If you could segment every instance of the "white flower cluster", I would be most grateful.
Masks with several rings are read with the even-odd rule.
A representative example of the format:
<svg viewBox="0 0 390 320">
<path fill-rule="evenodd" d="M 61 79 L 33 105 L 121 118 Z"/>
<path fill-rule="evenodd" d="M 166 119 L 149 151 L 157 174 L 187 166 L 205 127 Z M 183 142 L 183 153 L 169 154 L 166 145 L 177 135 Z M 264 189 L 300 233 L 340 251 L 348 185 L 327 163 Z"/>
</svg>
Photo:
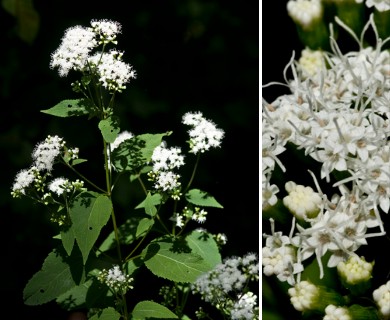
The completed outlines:
<svg viewBox="0 0 390 320">
<path fill-rule="evenodd" d="M 207 211 L 198 207 L 194 207 L 194 208 L 185 206 L 182 213 L 175 213 L 171 219 L 171 220 L 175 222 L 176 226 L 177 227 L 182 228 L 191 220 L 195 221 L 199 223 L 203 223 L 206 221 Z M 222 238 L 221 240 L 220 238 L 221 242 L 223 242 Z"/>
<path fill-rule="evenodd" d="M 301 281 L 294 286 L 288 289 L 288 293 L 290 296 L 290 300 L 295 309 L 299 311 L 311 310 L 313 308 L 313 304 L 318 300 L 320 292 L 318 287 L 308 281 Z"/>
<path fill-rule="evenodd" d="M 27 169 L 23 169 L 16 174 L 12 188 L 12 190 L 11 194 L 15 197 L 19 197 L 22 195 L 26 195 L 26 189 L 33 185 L 33 183 L 39 182 L 41 179 L 40 173 L 38 169 L 33 166 Z"/>
<path fill-rule="evenodd" d="M 257 296 L 251 292 L 247 292 L 238 298 L 238 301 L 235 302 L 231 311 L 230 314 L 232 320 L 241 320 L 245 319 L 250 320 L 256 319 L 256 315 L 255 317 L 253 310 L 255 310 L 257 305 Z"/>
<path fill-rule="evenodd" d="M 341 278 L 344 279 L 347 284 L 357 284 L 363 282 L 369 281 L 372 275 L 373 266 L 374 262 L 370 263 L 365 260 L 364 257 L 355 256 L 351 256 L 347 261 L 341 261 L 337 266 L 337 270 Z"/>
<path fill-rule="evenodd" d="M 320 50 L 312 50 L 308 48 L 306 48 L 302 50 L 301 55 L 298 61 L 298 66 L 302 73 L 302 77 L 304 78 L 308 77 L 313 76 L 321 71 L 322 68 L 324 68 L 325 63 L 322 51 Z"/>
<path fill-rule="evenodd" d="M 153 170 L 155 171 L 170 170 L 181 167 L 184 163 L 184 157 L 181 153 L 181 149 L 179 147 L 175 147 L 167 148 L 166 143 L 164 142 L 154 149 L 151 159 L 153 163 Z"/>
<path fill-rule="evenodd" d="M 42 171 L 46 171 L 50 172 L 56 159 L 60 154 L 62 152 L 65 145 L 65 141 L 63 141 L 63 138 L 56 136 L 51 136 L 49 135 L 44 141 L 38 144 L 35 148 L 32 153 L 32 157 L 34 161 L 33 166 L 37 167 L 38 170 Z"/>
<path fill-rule="evenodd" d="M 310 172 L 315 181 L 321 200 L 317 199 L 314 206 L 320 210 L 316 216 L 305 218 L 306 224 L 297 224 L 294 234 L 295 220 L 290 235 L 283 246 L 292 245 L 296 254 L 289 263 L 302 262 L 315 254 L 323 277 L 323 268 L 321 259 L 327 252 L 331 252 L 327 267 L 335 267 L 339 262 L 344 261 L 362 245 L 366 245 L 368 237 L 383 236 L 385 232 L 381 215 L 389 213 L 390 203 L 390 119 L 390 54 L 388 50 L 382 50 L 381 44 L 386 41 L 378 39 L 376 47 L 366 47 L 359 42 L 360 50 L 343 54 L 335 41 L 331 42 L 333 52 L 322 52 L 328 68 L 321 68 L 314 76 L 304 77 L 297 67 L 298 62 L 292 59 L 289 64 L 294 78 L 287 83 L 292 93 L 280 96 L 272 103 L 265 102 L 262 113 L 263 155 L 263 193 L 271 190 L 269 185 L 275 164 L 286 170 L 278 157 L 286 148 L 287 144 L 304 150 L 305 155 L 321 163 L 320 177 L 329 183 L 334 173 L 342 172 L 345 176 L 332 185 L 340 191 L 330 197 L 322 192 L 314 173 Z M 371 27 L 376 30 L 372 14 L 363 32 Z M 266 244 L 265 252 L 268 258 L 274 251 Z M 344 26 L 337 18 L 339 25 Z"/>
<path fill-rule="evenodd" d="M 127 87 L 124 85 L 137 76 L 132 66 L 122 61 L 122 57 L 123 53 L 113 50 L 107 53 L 93 52 L 98 46 L 110 43 L 117 44 L 116 37 L 121 30 L 121 26 L 118 22 L 107 20 L 91 20 L 91 27 L 74 26 L 66 30 L 60 45 L 51 57 L 50 68 L 58 68 L 60 77 L 67 76 L 70 70 L 80 71 L 87 74 L 96 74 L 102 85 L 110 91 L 115 91 L 120 92 Z"/>
<path fill-rule="evenodd" d="M 114 265 L 111 269 L 108 270 L 104 269 L 100 271 L 97 277 L 100 282 L 104 283 L 111 289 L 116 293 L 125 294 L 129 289 L 133 289 L 133 286 L 131 284 L 134 279 L 124 273 L 123 272 L 118 265 Z"/>
<path fill-rule="evenodd" d="M 92 29 L 95 34 L 99 36 L 99 43 L 102 44 L 106 44 L 112 42 L 116 44 L 115 40 L 117 35 L 121 32 L 121 26 L 118 22 L 107 20 L 93 20 L 89 23 L 91 23 Z"/>
<path fill-rule="evenodd" d="M 330 304 L 332 305 L 328 305 L 325 309 L 325 315 L 323 318 L 323 320 L 352 320 L 351 316 L 347 308 L 343 307 L 338 307 L 334 305 Z"/>
<path fill-rule="evenodd" d="M 365 5 L 369 8 L 373 7 L 377 10 L 381 12 L 390 10 L 390 0 L 360 0 L 356 0 L 357 3 L 361 3 L 364 1 Z"/>
<path fill-rule="evenodd" d="M 160 190 L 164 192 L 170 192 L 172 197 L 175 199 L 179 199 L 181 195 L 180 190 L 181 184 L 179 180 L 181 176 L 173 171 L 173 170 L 181 167 L 184 163 L 184 157 L 181 153 L 181 149 L 178 147 L 167 148 L 166 143 L 164 140 L 161 144 L 154 149 L 151 159 L 153 166 L 152 171 L 148 173 L 150 180 L 154 182 L 154 187 L 156 190 Z"/>
<path fill-rule="evenodd" d="M 190 138 L 189 145 L 190 143 L 190 152 L 196 154 L 200 152 L 202 153 L 212 148 L 219 147 L 224 136 L 224 130 L 217 128 L 215 124 L 211 121 L 204 118 L 202 112 L 191 113 L 193 112 L 189 112 L 184 115 L 182 119 L 182 123 L 194 127 L 188 131 Z"/>
<path fill-rule="evenodd" d="M 385 317 L 386 317 L 390 318 L 390 279 L 387 283 L 382 285 L 378 288 L 373 291 L 373 298 L 378 306 L 381 314 Z"/>
<path fill-rule="evenodd" d="M 65 193 L 71 193 L 77 191 L 82 190 L 84 185 L 84 182 L 78 179 L 75 181 L 68 181 L 70 180 L 62 177 L 58 177 L 51 181 L 48 186 L 48 189 L 59 196 L 64 194 Z"/>
<path fill-rule="evenodd" d="M 320 0 L 289 0 L 287 3 L 287 11 L 289 15 L 295 22 L 304 27 L 310 26 L 313 21 L 322 17 L 323 12 L 323 8 Z"/>
<path fill-rule="evenodd" d="M 15 197 L 19 197 L 22 195 L 26 195 L 26 190 L 29 188 L 33 188 L 38 191 L 43 191 L 45 186 L 44 181 L 45 183 L 46 176 L 50 174 L 53 168 L 54 163 L 59 157 L 64 155 L 65 151 L 65 141 L 61 137 L 49 135 L 45 140 L 37 144 L 32 153 L 33 162 L 30 168 L 21 170 L 16 176 L 12 188 L 12 195 Z M 70 153 L 72 158 L 76 159 L 78 155 L 78 148 L 73 149 L 68 149 L 67 152 Z"/>
<path fill-rule="evenodd" d="M 131 78 L 135 78 L 136 74 L 132 67 L 128 64 L 122 61 L 123 53 L 115 50 L 110 50 L 108 53 L 104 52 L 97 52 L 92 56 L 88 58 L 88 63 L 90 67 L 94 68 L 97 72 L 99 76 L 99 80 L 105 88 L 111 91 L 116 91 L 120 92 L 126 88 L 125 84 L 128 83 Z"/>
<path fill-rule="evenodd" d="M 123 142 L 134 137 L 133 133 L 130 132 L 126 130 L 118 134 L 118 135 L 112 144 L 111 142 L 110 145 L 111 152 L 114 150 Z"/>
<path fill-rule="evenodd" d="M 266 245 L 262 249 L 262 257 L 263 273 L 267 276 L 276 275 L 279 280 L 283 282 L 286 281 L 291 285 L 295 285 L 295 275 L 300 273 L 303 269 L 303 265 L 297 261 L 297 249 L 293 246 L 290 238 L 282 234 L 282 232 L 275 232 L 274 220 L 270 218 L 272 235 L 263 234 L 266 239 Z"/>
<path fill-rule="evenodd" d="M 259 272 L 258 258 L 256 254 L 249 253 L 241 257 L 233 257 L 225 259 L 223 263 L 218 264 L 214 269 L 201 275 L 192 286 L 193 293 L 199 293 L 204 301 L 209 302 L 221 310 L 228 313 L 232 319 L 258 319 L 259 315 L 259 309 L 257 303 L 257 296 L 250 291 L 244 293 L 243 291 L 249 281 L 258 279 L 258 270 Z M 233 300 L 232 293 L 238 298 Z"/>
<path fill-rule="evenodd" d="M 285 184 L 285 188 L 289 195 L 283 198 L 283 203 L 296 217 L 300 219 L 305 220 L 316 217 L 320 210 L 320 206 L 322 203 L 322 199 L 320 195 L 314 191 L 311 187 L 301 185 L 297 185 L 294 181 L 290 181 Z"/>
</svg>

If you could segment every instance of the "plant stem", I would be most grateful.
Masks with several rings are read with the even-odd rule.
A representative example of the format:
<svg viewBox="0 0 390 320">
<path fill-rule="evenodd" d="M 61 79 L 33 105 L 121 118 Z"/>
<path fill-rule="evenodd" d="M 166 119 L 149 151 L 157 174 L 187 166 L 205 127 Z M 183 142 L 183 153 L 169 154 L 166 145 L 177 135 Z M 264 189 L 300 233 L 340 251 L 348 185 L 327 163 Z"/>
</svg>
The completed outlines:
<svg viewBox="0 0 390 320">
<path fill-rule="evenodd" d="M 85 181 L 96 189 L 105 194 L 106 194 L 106 191 L 103 189 L 99 187 L 87 178 L 82 174 L 75 169 L 70 165 L 67 162 L 63 161 L 64 164 L 80 177 Z"/>
<path fill-rule="evenodd" d="M 191 185 L 195 176 L 196 171 L 200 160 L 200 152 L 199 154 L 198 152 L 197 157 L 194 167 L 191 177 L 188 183 L 186 188 L 185 188 L 183 193 L 186 193 Z"/>
</svg>

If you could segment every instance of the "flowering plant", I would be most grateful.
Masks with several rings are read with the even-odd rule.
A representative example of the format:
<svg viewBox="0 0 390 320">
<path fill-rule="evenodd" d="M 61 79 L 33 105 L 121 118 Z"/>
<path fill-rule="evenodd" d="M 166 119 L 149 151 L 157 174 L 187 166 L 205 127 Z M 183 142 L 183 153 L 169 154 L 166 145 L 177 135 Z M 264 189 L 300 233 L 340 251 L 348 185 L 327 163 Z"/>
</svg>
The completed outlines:
<svg viewBox="0 0 390 320">
<path fill-rule="evenodd" d="M 291 92 L 280 96 L 271 102 L 263 100 L 262 117 L 262 217 L 268 221 L 263 237 L 262 258 L 264 281 L 269 277 L 277 277 L 293 308 L 306 318 L 315 319 L 390 319 L 390 277 L 388 260 L 384 260 L 381 255 L 386 255 L 390 247 L 389 231 L 390 187 L 390 54 L 389 50 L 390 12 L 390 1 L 347 1 L 292 0 L 287 3 L 288 13 L 295 23 L 304 48 L 298 60 L 294 54 L 285 69 L 285 83 L 269 83 L 287 86 Z M 349 35 L 354 41 L 355 50 L 343 52 L 341 35 Z M 289 170 L 299 170 L 293 181 L 287 176 Z M 360 24 L 367 13 L 366 23 Z M 379 254 L 374 248 L 380 246 Z M 284 161 L 287 153 L 289 162 Z M 293 163 L 296 169 L 288 166 Z"/>
<path fill-rule="evenodd" d="M 200 158 L 206 152 L 221 145 L 225 132 L 200 112 L 188 112 L 182 116 L 182 123 L 188 127 L 188 161 L 180 148 L 167 145 L 173 132 L 135 134 L 120 128 L 120 118 L 116 115 L 115 99 L 137 75 L 132 65 L 123 61 L 124 52 L 109 47 L 116 45 L 121 26 L 118 22 L 107 20 L 91 20 L 91 27 L 75 26 L 67 29 L 57 50 L 52 54 L 50 67 L 58 70 L 60 76 L 65 77 L 74 72 L 81 74 L 80 79 L 72 82 L 72 90 L 82 98 L 62 100 L 52 108 L 41 110 L 44 114 L 63 118 L 84 116 L 96 121 L 102 138 L 102 155 L 95 156 L 93 160 L 100 160 L 104 187 L 82 173 L 82 167 L 91 160 L 80 157 L 83 151 L 68 145 L 63 137 L 51 135 L 36 145 L 32 153 L 32 165 L 16 174 L 11 193 L 14 198 L 27 197 L 47 208 L 51 222 L 56 225 L 58 232 L 54 237 L 59 243 L 44 261 L 41 269 L 26 284 L 23 294 L 26 305 L 40 305 L 54 300 L 66 310 L 85 310 L 89 319 L 189 319 L 192 311 L 197 318 L 210 318 L 213 310 L 207 311 L 210 305 L 224 318 L 237 319 L 258 319 L 258 299 L 251 289 L 251 284 L 258 280 L 258 256 L 252 252 L 240 257 L 221 257 L 220 248 L 228 241 L 223 233 L 213 234 L 197 225 L 205 223 L 208 213 L 224 208 L 215 198 L 206 191 L 192 187 Z M 136 207 L 125 213 L 116 211 L 115 193 L 120 191 L 117 186 L 121 179 L 126 179 L 140 188 L 143 194 Z M 148 291 L 149 296 L 143 298 L 140 293 L 147 276 L 156 286 Z M 179 171 L 184 165 L 193 162 L 193 170 L 187 180 Z M 205 304 L 194 310 L 188 310 L 189 303 L 197 298 Z M 60 171 L 61 165 L 70 171 Z"/>
</svg>

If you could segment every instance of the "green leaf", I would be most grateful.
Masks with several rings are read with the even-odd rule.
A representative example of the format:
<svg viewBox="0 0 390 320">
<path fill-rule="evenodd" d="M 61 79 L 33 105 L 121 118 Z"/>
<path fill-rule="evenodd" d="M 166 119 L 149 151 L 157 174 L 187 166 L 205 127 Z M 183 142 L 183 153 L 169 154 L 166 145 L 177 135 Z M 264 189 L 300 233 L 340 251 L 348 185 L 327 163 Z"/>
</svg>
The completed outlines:
<svg viewBox="0 0 390 320">
<path fill-rule="evenodd" d="M 110 200 L 107 196 L 91 192 L 85 192 L 80 195 L 71 206 L 70 210 L 70 214 L 72 222 L 72 227 L 75 237 L 83 256 L 83 261 L 85 263 L 91 250 L 97 239 L 103 226 L 106 224 L 110 217 L 112 209 L 112 204 Z"/>
<path fill-rule="evenodd" d="M 163 137 L 168 135 L 171 133 L 164 133 L 162 134 L 144 134 L 136 136 L 130 139 L 123 141 L 111 154 L 111 159 L 113 164 L 118 172 L 127 171 L 136 171 L 145 166 L 149 163 L 154 150 L 157 146 L 161 144 Z"/>
<path fill-rule="evenodd" d="M 119 240 L 121 244 L 128 245 L 132 243 L 136 238 L 136 234 L 139 221 L 142 217 L 139 215 L 134 215 L 125 221 L 125 223 L 119 226 L 118 231 Z M 112 231 L 99 247 L 99 252 L 104 252 L 116 248 L 117 245 L 114 231 Z"/>
<path fill-rule="evenodd" d="M 117 312 L 114 308 L 110 307 L 108 307 L 99 312 L 93 316 L 88 319 L 91 320 L 119 320 L 121 317 L 120 313 Z"/>
<path fill-rule="evenodd" d="M 66 310 L 82 309 L 98 308 L 102 308 L 114 304 L 114 298 L 112 294 L 107 285 L 102 285 L 95 277 L 90 279 L 84 283 L 71 289 L 57 298 L 56 301 L 62 308 Z"/>
<path fill-rule="evenodd" d="M 137 228 L 136 236 L 137 238 L 144 234 L 146 232 L 153 226 L 155 220 L 147 218 L 144 218 L 139 221 L 139 224 Z"/>
<path fill-rule="evenodd" d="M 144 200 L 138 205 L 137 205 L 135 209 L 145 208 L 145 213 L 151 216 L 152 217 L 154 217 L 157 212 L 157 209 L 154 207 L 161 204 L 161 200 L 162 198 L 160 194 L 155 194 L 151 195 L 150 192 L 149 192 Z"/>
<path fill-rule="evenodd" d="M 89 160 L 78 158 L 77 159 L 71 160 L 71 165 L 74 166 L 81 163 L 86 162 Z"/>
<path fill-rule="evenodd" d="M 184 246 L 178 242 L 166 238 L 164 239 L 156 240 L 152 242 L 143 250 L 142 254 L 144 257 L 145 265 L 151 272 L 157 276 L 177 282 L 181 282 L 192 283 L 203 273 L 212 269 L 207 261 L 206 261 L 198 254 L 190 252 L 190 248 Z"/>
<path fill-rule="evenodd" d="M 221 263 L 221 255 L 218 248 L 217 244 L 214 239 L 212 235 L 211 235 L 206 232 L 193 231 L 188 235 L 184 238 L 187 242 L 193 253 L 199 254 L 204 260 L 204 261 L 208 263 L 211 269 L 215 267 L 217 264 Z"/>
<path fill-rule="evenodd" d="M 41 110 L 40 112 L 59 117 L 68 117 L 85 115 L 91 113 L 93 109 L 91 104 L 89 100 L 85 99 L 67 99 L 69 100 L 64 100 L 57 104 L 53 107 L 45 110 Z"/>
<path fill-rule="evenodd" d="M 102 135 L 104 139 L 107 143 L 113 143 L 118 135 L 120 131 L 119 122 L 120 124 L 119 117 L 115 116 L 113 116 L 106 119 L 100 121 L 98 126 L 101 131 Z"/>
<path fill-rule="evenodd" d="M 89 289 L 92 283 L 92 280 L 89 280 L 79 286 L 76 286 L 72 288 L 63 294 L 59 296 L 56 300 L 56 303 L 60 305 L 63 309 L 68 310 L 70 310 L 78 308 L 84 308 L 85 306 L 86 297 Z"/>
<path fill-rule="evenodd" d="M 161 204 L 161 199 L 162 199 L 161 195 L 157 193 L 152 195 L 149 192 L 147 196 L 140 204 L 139 204 L 134 208 L 136 209 L 145 208 L 148 206 L 157 206 Z"/>
<path fill-rule="evenodd" d="M 75 240 L 75 235 L 74 235 L 72 227 L 69 228 L 65 230 L 62 230 L 60 234 L 62 243 L 64 248 L 68 255 L 70 255 L 73 249 L 74 244 Z"/>
<path fill-rule="evenodd" d="M 55 299 L 75 286 L 85 282 L 85 273 L 82 267 L 82 258 L 79 250 L 74 250 L 72 256 L 68 257 L 62 248 L 53 250 L 44 261 L 42 269 L 33 276 L 28 282 L 23 291 L 23 298 L 26 305 L 40 305 L 46 303 Z"/>
<path fill-rule="evenodd" d="M 189 190 L 186 194 L 185 197 L 188 202 L 193 204 L 197 206 L 214 207 L 219 208 L 223 208 L 223 206 L 216 201 L 211 195 L 204 191 L 202 191 L 198 189 L 191 189 L 193 190 Z"/>
<path fill-rule="evenodd" d="M 132 314 L 133 320 L 142 320 L 146 319 L 150 320 L 157 319 L 179 319 L 177 315 L 164 306 L 152 301 L 141 301 L 133 308 Z"/>
<path fill-rule="evenodd" d="M 147 165 L 140 169 L 140 171 L 135 173 L 130 174 L 129 179 L 130 177 L 130 182 L 134 182 L 132 181 L 136 180 L 143 174 L 150 172 L 153 168 L 152 166 Z"/>
</svg>

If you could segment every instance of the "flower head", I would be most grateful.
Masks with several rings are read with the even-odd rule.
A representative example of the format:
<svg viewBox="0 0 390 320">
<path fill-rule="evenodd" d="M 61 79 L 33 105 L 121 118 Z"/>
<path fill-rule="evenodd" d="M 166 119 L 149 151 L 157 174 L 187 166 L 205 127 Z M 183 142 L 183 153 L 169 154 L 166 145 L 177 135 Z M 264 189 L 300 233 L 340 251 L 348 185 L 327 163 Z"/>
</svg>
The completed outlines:
<svg viewBox="0 0 390 320">
<path fill-rule="evenodd" d="M 60 45 L 56 51 L 52 54 L 51 58 L 50 67 L 54 68 L 58 67 L 60 77 L 67 76 L 70 70 L 82 70 L 85 66 L 91 50 L 97 46 L 98 44 L 95 39 L 95 33 L 87 28 L 80 26 L 75 26 L 66 30 Z"/>
<path fill-rule="evenodd" d="M 92 20 L 91 23 L 92 28 L 91 29 L 97 36 L 99 39 L 99 44 L 106 44 L 111 42 L 115 44 L 117 44 L 115 40 L 117 35 L 121 32 L 121 28 L 122 28 L 121 24 L 115 21 L 107 20 L 108 19 L 104 19 L 102 20 Z"/>
<path fill-rule="evenodd" d="M 219 147 L 224 136 L 224 130 L 217 128 L 215 124 L 211 121 L 204 118 L 201 112 L 194 113 L 188 112 L 183 116 L 182 120 L 183 124 L 189 125 L 194 127 L 188 131 L 190 138 L 189 142 L 190 146 L 190 152 L 196 154 L 200 152 L 202 153 L 208 150 L 213 147 Z"/>
<path fill-rule="evenodd" d="M 380 313 L 385 317 L 389 317 L 390 315 L 390 279 L 387 283 L 382 285 L 378 288 L 373 291 L 373 298 L 379 308 Z"/>
<path fill-rule="evenodd" d="M 181 149 L 178 147 L 174 147 L 168 148 L 164 142 L 163 142 L 154 149 L 151 159 L 153 163 L 153 171 L 170 170 L 181 167 L 184 163 L 184 157 L 181 153 Z"/>
<path fill-rule="evenodd" d="M 322 198 L 318 193 L 314 192 L 311 187 L 306 187 L 302 185 L 298 185 L 292 181 L 288 181 L 285 186 L 288 196 L 284 197 L 283 200 L 284 205 L 298 218 L 304 220 L 315 217 L 319 213 L 322 202 Z"/>
<path fill-rule="evenodd" d="M 134 288 L 131 284 L 133 280 L 130 276 L 123 273 L 123 272 L 118 265 L 114 265 L 111 269 L 108 270 L 104 269 L 98 274 L 98 280 L 103 283 L 104 283 L 111 289 L 116 293 L 120 293 L 125 294 L 128 290 Z"/>
<path fill-rule="evenodd" d="M 338 307 L 334 305 L 330 304 L 332 305 L 328 305 L 325 309 L 325 315 L 323 319 L 324 320 L 352 320 L 351 316 L 347 308 L 343 307 Z"/>
<path fill-rule="evenodd" d="M 289 15 L 295 22 L 304 27 L 309 27 L 314 20 L 318 20 L 322 17 L 323 11 L 322 5 L 320 0 L 289 0 L 287 3 L 287 10 Z"/>
<path fill-rule="evenodd" d="M 56 136 L 49 136 L 45 140 L 37 145 L 32 153 L 32 157 L 34 161 L 34 165 L 38 170 L 43 171 L 45 170 L 49 172 L 52 170 L 54 163 L 57 158 L 61 153 L 65 144 L 63 138 Z"/>
<path fill-rule="evenodd" d="M 100 82 L 107 90 L 112 91 L 116 91 L 120 92 L 126 88 L 126 84 L 132 79 L 136 79 L 136 72 L 134 71 L 132 66 L 122 61 L 122 57 L 123 53 L 115 50 L 111 50 L 110 52 L 106 53 L 97 52 L 92 56 L 88 58 L 88 64 L 95 69 Z"/>
<path fill-rule="evenodd" d="M 26 194 L 26 189 L 30 187 L 34 182 L 39 174 L 38 168 L 32 167 L 28 169 L 24 169 L 20 171 L 16 174 L 11 194 L 15 197 L 19 197 Z"/>
</svg>

